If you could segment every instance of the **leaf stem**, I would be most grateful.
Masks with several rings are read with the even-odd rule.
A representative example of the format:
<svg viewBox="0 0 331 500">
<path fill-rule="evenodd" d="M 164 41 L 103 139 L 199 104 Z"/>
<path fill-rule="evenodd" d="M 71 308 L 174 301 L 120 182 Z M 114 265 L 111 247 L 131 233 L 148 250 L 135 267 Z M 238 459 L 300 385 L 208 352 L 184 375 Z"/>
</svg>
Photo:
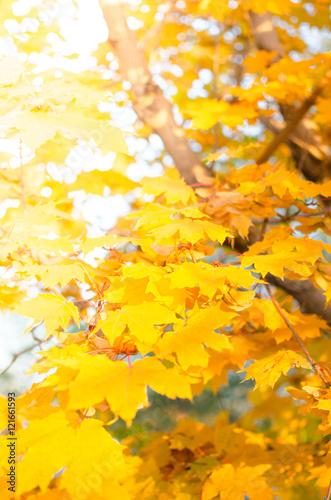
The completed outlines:
<svg viewBox="0 0 331 500">
<path fill-rule="evenodd" d="M 272 293 L 269 285 L 265 283 L 265 287 L 276 309 L 285 322 L 287 326 L 291 331 L 294 337 L 297 341 L 301 347 L 303 351 L 307 357 L 310 364 L 313 370 L 317 373 L 324 383 L 327 388 L 330 388 L 330 384 L 325 377 L 322 371 L 303 343 L 300 337 L 289 320 L 281 307 L 279 303 L 275 298 Z"/>
</svg>

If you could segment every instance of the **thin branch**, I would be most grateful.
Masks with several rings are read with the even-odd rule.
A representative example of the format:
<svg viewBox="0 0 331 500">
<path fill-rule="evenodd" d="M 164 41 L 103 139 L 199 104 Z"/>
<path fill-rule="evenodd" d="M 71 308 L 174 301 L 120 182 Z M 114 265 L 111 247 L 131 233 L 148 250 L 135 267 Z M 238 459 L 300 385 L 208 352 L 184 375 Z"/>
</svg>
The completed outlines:
<svg viewBox="0 0 331 500">
<path fill-rule="evenodd" d="M 327 388 L 331 387 L 329 383 L 324 376 L 323 372 L 320 368 L 303 343 L 300 337 L 289 320 L 278 302 L 273 295 L 268 284 L 264 285 L 276 309 L 285 322 L 287 326 L 290 330 L 304 352 L 307 357 L 310 364 L 312 368 L 320 377 Z"/>
<path fill-rule="evenodd" d="M 291 280 L 287 278 L 281 279 L 269 273 L 268 273 L 265 278 L 268 283 L 276 286 L 284 290 L 296 299 L 304 311 L 311 314 L 315 314 L 326 320 L 331 326 L 331 306 L 326 304 L 326 298 L 322 290 L 315 287 L 311 280 Z"/>
<path fill-rule="evenodd" d="M 18 353 L 14 354 L 12 359 L 9 365 L 1 372 L 0 371 L 0 376 L 4 375 L 11 367 L 20 356 L 30 351 L 36 347 L 40 347 L 40 343 L 38 341 L 38 343 L 31 346 L 23 350 Z"/>
<path fill-rule="evenodd" d="M 301 150 L 302 150 L 302 154 L 306 153 L 311 155 L 316 161 L 321 161 L 325 158 L 326 154 L 326 150 L 325 146 L 316 143 L 312 144 L 306 141 L 301 137 L 299 137 L 296 129 L 286 141 L 290 147 L 295 146 Z M 264 115 L 260 115 L 259 120 L 264 126 L 274 134 L 277 134 L 285 128 L 284 124 L 279 122 L 272 118 Z M 302 164 L 301 167 L 302 170 Z"/>
<path fill-rule="evenodd" d="M 44 342 L 44 341 L 38 338 L 36 334 L 36 329 L 37 329 L 39 325 L 35 325 L 37 326 L 34 326 L 30 333 L 31 333 L 32 337 L 36 342 L 36 343 L 31 346 L 26 348 L 18 353 L 14 354 L 12 359 L 9 365 L 1 372 L 0 371 L 0 376 L 1 376 L 6 373 L 20 356 L 30 351 L 36 347 L 40 347 L 38 348 L 41 349 L 41 347 Z"/>
<path fill-rule="evenodd" d="M 289 136 L 296 128 L 299 123 L 312 105 L 314 105 L 317 99 L 321 93 L 324 87 L 322 84 L 317 86 L 310 96 L 303 102 L 293 119 L 289 122 L 266 148 L 264 151 L 256 161 L 257 165 L 265 163 L 270 157 L 282 142 L 284 142 Z"/>
<path fill-rule="evenodd" d="M 41 349 L 41 345 L 45 342 L 44 341 L 38 338 L 35 333 L 35 329 L 34 327 L 31 331 L 31 334 L 33 338 L 38 344 L 40 349 Z"/>
<path fill-rule="evenodd" d="M 322 138 L 315 132 L 312 121 L 306 119 L 305 122 L 300 121 L 291 135 L 285 139 L 289 146 L 294 160 L 297 166 L 306 178 L 314 182 L 322 182 L 331 178 L 331 157 L 327 145 L 322 143 Z M 250 12 L 248 16 L 257 47 L 261 50 L 272 51 L 278 53 L 272 62 L 274 63 L 286 55 L 278 35 L 277 31 L 273 25 L 272 16 L 269 11 L 262 14 Z M 279 102 L 279 108 L 286 122 L 290 121 L 295 111 L 295 106 L 286 106 Z M 278 128 L 279 124 L 274 123 L 267 117 L 261 116 L 260 121 L 271 129 Z M 274 134 L 278 130 L 273 130 Z"/>
<path fill-rule="evenodd" d="M 331 498 L 331 479 L 330 482 L 327 495 L 325 500 L 330 500 Z"/>
</svg>

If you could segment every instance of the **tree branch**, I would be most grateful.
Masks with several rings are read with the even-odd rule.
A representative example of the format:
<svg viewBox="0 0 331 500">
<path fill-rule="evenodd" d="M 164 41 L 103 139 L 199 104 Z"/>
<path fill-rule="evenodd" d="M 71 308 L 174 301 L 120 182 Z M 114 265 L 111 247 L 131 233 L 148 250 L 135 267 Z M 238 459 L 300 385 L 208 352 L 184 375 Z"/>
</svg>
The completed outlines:
<svg viewBox="0 0 331 500">
<path fill-rule="evenodd" d="M 283 280 L 268 273 L 265 278 L 270 283 L 283 289 L 293 296 L 300 304 L 303 309 L 308 313 L 317 315 L 326 320 L 331 326 L 331 307 L 329 304 L 326 308 L 326 299 L 322 290 L 316 288 L 310 280 L 290 280 L 286 278 Z"/>
<path fill-rule="evenodd" d="M 303 135 L 298 129 L 302 128 L 300 123 L 296 128 L 284 141 L 290 149 L 293 157 L 298 169 L 304 174 L 307 179 L 313 182 L 321 182 L 331 177 L 331 158 L 328 157 L 327 152 L 327 147 L 317 143 L 313 144 L 303 141 Z M 260 116 L 259 121 L 269 130 L 274 134 L 278 134 L 285 128 L 284 125 L 267 116 Z"/>
<path fill-rule="evenodd" d="M 99 0 L 109 31 L 109 40 L 114 52 L 118 59 L 121 70 L 124 76 L 132 85 L 132 91 L 135 98 L 134 108 L 139 118 L 160 136 L 167 151 L 171 155 L 178 170 L 188 184 L 193 184 L 197 181 L 208 184 L 208 171 L 200 162 L 196 154 L 191 150 L 184 131 L 174 120 L 171 104 L 165 98 L 161 90 L 154 82 L 146 60 L 143 54 L 138 48 L 137 40 L 133 31 L 128 28 L 124 8 L 119 0 Z M 316 289 L 310 281 L 304 286 L 302 281 L 279 280 L 271 275 L 267 281 L 281 287 L 293 295 L 308 312 L 314 312 L 331 323 L 331 312 L 328 308 L 324 310 L 325 298 L 321 290 Z M 279 58 L 285 55 L 277 33 L 272 24 L 272 20 L 269 13 L 261 15 L 251 13 L 251 22 L 253 31 L 258 47 L 270 51 L 277 50 Z M 312 180 L 322 180 L 321 160 L 309 154 L 304 163 L 302 170 L 305 175 Z M 282 135 L 291 140 L 291 149 L 295 149 L 296 154 L 303 151 L 303 147 L 294 142 L 293 135 L 299 141 L 298 133 L 301 123 L 292 131 L 290 139 L 287 132 Z M 314 297 L 315 310 L 311 310 L 311 297 Z M 304 145 L 308 142 L 304 140 Z"/>
<path fill-rule="evenodd" d="M 192 185 L 196 180 L 205 182 L 208 177 L 208 169 L 202 164 L 197 156 L 191 149 L 183 129 L 176 122 L 174 118 L 171 103 L 165 98 L 161 89 L 154 83 L 153 78 L 144 55 L 139 49 L 135 34 L 127 25 L 124 7 L 120 0 L 99 0 L 109 31 L 109 40 L 116 55 L 123 75 L 131 84 L 133 93 L 135 98 L 134 109 L 140 119 L 159 135 L 163 142 L 166 150 L 172 157 L 177 168 L 187 183 Z"/>
<path fill-rule="evenodd" d="M 298 169 L 303 173 L 308 180 L 315 182 L 322 182 L 331 178 L 331 159 L 327 147 L 322 144 L 319 136 L 314 132 L 312 120 L 302 120 L 305 114 L 313 103 L 312 98 L 316 99 L 321 91 L 320 85 L 298 111 L 290 107 L 279 104 L 280 110 L 288 124 L 283 127 L 278 123 L 266 117 L 261 117 L 261 122 L 273 132 L 277 134 L 274 142 L 269 145 L 257 162 L 262 163 L 268 159 L 281 142 L 285 141 L 288 145 Z M 293 281 L 286 278 L 282 280 L 268 273 L 265 279 L 270 283 L 283 289 L 293 296 L 299 303 L 302 309 L 309 313 L 315 313 L 327 321 L 331 326 L 331 306 L 326 307 L 326 300 L 322 290 L 317 289 L 310 280 L 299 281 Z M 276 51 L 277 55 L 273 62 L 277 61 L 286 55 L 277 32 L 272 23 L 272 17 L 270 13 L 258 14 L 250 11 L 250 23 L 257 47 L 262 50 L 270 51 Z M 318 95 L 315 95 L 316 90 Z"/>
<path fill-rule="evenodd" d="M 290 149 L 294 160 L 299 168 L 308 180 L 315 182 L 322 182 L 331 179 L 331 159 L 327 147 L 322 144 L 320 138 L 314 131 L 314 125 L 311 120 L 305 119 L 298 122 L 294 128 L 287 136 Z M 285 52 L 280 40 L 277 32 L 272 23 L 272 18 L 271 13 L 259 14 L 250 11 L 250 22 L 252 31 L 257 47 L 262 50 L 270 51 L 277 51 L 277 55 L 273 62 L 277 62 L 281 58 L 285 56 Z M 286 122 L 291 121 L 298 111 L 292 106 L 286 106 L 279 103 L 279 108 Z M 262 124 L 265 121 L 261 120 Z"/>
<path fill-rule="evenodd" d="M 311 106 L 315 104 L 317 98 L 321 93 L 324 87 L 320 84 L 312 93 L 302 104 L 293 118 L 287 124 L 276 136 L 274 140 L 268 145 L 261 155 L 256 161 L 258 165 L 266 162 L 282 142 L 284 142 L 289 136 L 296 128 L 299 123 L 303 118 Z"/>
</svg>

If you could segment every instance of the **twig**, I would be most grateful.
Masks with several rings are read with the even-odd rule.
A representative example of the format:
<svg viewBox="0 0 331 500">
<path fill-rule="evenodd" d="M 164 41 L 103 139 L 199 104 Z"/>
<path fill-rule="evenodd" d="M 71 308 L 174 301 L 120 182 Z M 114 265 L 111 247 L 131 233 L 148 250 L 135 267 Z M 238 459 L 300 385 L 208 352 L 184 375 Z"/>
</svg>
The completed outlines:
<svg viewBox="0 0 331 500">
<path fill-rule="evenodd" d="M 20 356 L 30 351 L 36 347 L 40 347 L 40 343 L 38 341 L 38 343 L 31 346 L 23 350 L 18 353 L 14 354 L 12 360 L 8 366 L 1 372 L 0 371 L 0 376 L 4 375 L 11 367 Z"/>
<path fill-rule="evenodd" d="M 44 341 L 43 341 L 37 337 L 34 330 L 35 330 L 35 328 L 31 330 L 31 334 L 33 338 L 38 344 L 40 349 L 41 349 L 41 345 L 42 345 Z"/>
<path fill-rule="evenodd" d="M 215 261 L 213 261 L 213 265 L 217 265 L 219 261 L 220 260 L 224 257 L 228 256 L 229 255 L 241 255 L 241 256 L 244 254 L 237 252 L 230 252 L 226 253 L 222 255 Z"/>
<path fill-rule="evenodd" d="M 39 349 L 41 349 L 41 345 L 42 345 L 44 341 L 43 341 L 37 337 L 35 331 L 38 326 L 37 324 L 31 331 L 32 338 L 37 342 L 33 345 L 27 348 L 26 348 L 18 353 L 14 354 L 12 360 L 8 366 L 1 372 L 0 371 L 0 376 L 1 376 L 6 373 L 19 357 L 24 354 L 39 346 Z"/>
<path fill-rule="evenodd" d="M 327 495 L 325 500 L 330 500 L 331 498 L 331 479 L 330 482 Z"/>
<path fill-rule="evenodd" d="M 329 383 L 326 379 L 322 371 L 303 343 L 300 337 L 287 317 L 284 312 L 280 305 L 273 295 L 268 284 L 265 284 L 265 287 L 270 297 L 278 312 L 285 322 L 287 326 L 291 331 L 294 337 L 297 341 L 307 357 L 310 364 L 313 370 L 317 373 L 324 383 L 327 388 L 331 387 Z"/>
</svg>

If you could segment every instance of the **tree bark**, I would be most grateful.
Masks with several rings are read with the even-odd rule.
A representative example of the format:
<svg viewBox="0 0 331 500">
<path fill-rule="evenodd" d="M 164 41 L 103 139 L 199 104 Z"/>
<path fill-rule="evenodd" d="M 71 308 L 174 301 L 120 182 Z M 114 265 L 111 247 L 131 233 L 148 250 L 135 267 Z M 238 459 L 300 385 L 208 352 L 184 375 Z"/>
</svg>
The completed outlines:
<svg viewBox="0 0 331 500">
<path fill-rule="evenodd" d="M 329 304 L 326 308 L 326 299 L 322 291 L 316 288 L 310 280 L 302 280 L 295 281 L 285 278 L 283 280 L 268 273 L 265 278 L 270 284 L 277 286 L 285 290 L 297 300 L 304 311 L 308 313 L 315 314 L 326 320 L 331 327 L 331 307 Z"/>
<path fill-rule="evenodd" d="M 179 172 L 188 184 L 192 184 L 197 181 L 206 181 L 208 177 L 208 170 L 200 161 L 198 157 L 191 149 L 183 128 L 177 124 L 174 118 L 171 104 L 164 96 L 162 91 L 154 81 L 143 53 L 139 49 L 135 34 L 127 25 L 124 7 L 119 0 L 99 0 L 109 31 L 109 40 L 119 63 L 124 78 L 130 82 L 135 100 L 134 109 L 141 121 L 149 126 L 153 131 L 159 135 L 163 142 L 166 150 L 171 156 Z"/>
</svg>

